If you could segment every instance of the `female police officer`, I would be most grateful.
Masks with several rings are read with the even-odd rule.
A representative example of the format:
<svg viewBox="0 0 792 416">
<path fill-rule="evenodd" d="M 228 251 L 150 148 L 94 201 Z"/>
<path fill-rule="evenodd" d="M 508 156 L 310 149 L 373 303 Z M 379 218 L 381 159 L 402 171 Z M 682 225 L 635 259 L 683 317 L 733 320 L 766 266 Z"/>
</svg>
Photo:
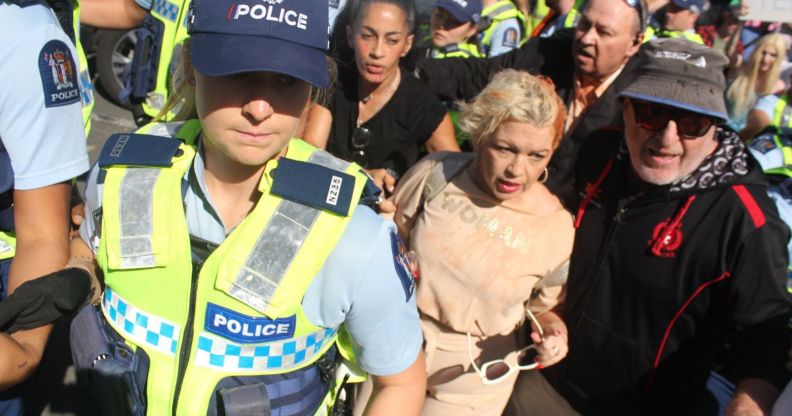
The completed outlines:
<svg viewBox="0 0 792 416">
<path fill-rule="evenodd" d="M 357 203 L 367 180 L 357 167 L 292 138 L 313 86 L 328 86 L 324 53 L 327 43 L 327 5 L 313 0 L 195 0 L 191 14 L 191 40 L 186 71 L 194 85 L 198 120 L 149 126 L 146 135 L 115 135 L 108 140 L 86 188 L 86 212 L 91 214 L 80 230 L 83 241 L 73 243 L 72 261 L 97 262 L 107 284 L 101 303 L 101 325 L 114 343 L 103 346 L 93 342 L 86 323 L 97 316 L 84 308 L 73 327 L 72 341 L 77 369 L 101 371 L 110 379 L 125 371 L 134 414 L 259 414 L 288 408 L 290 414 L 323 413 L 332 405 L 336 384 L 326 370 L 336 350 L 372 375 L 378 390 L 368 407 L 379 414 L 418 414 L 424 393 L 425 373 L 409 263 L 392 225 Z"/>
</svg>

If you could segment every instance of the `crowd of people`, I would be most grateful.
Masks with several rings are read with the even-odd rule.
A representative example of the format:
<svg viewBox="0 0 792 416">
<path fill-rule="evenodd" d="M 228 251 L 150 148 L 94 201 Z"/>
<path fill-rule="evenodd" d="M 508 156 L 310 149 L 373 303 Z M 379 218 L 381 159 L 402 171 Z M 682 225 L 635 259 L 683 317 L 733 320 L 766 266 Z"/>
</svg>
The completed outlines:
<svg viewBox="0 0 792 416">
<path fill-rule="evenodd" d="M 790 38 L 783 24 L 740 21 L 751 12 L 746 4 L 709 4 L 702 0 L 553 0 L 545 17 L 535 15 L 527 1 L 436 0 L 423 27 L 414 0 L 191 0 L 188 12 L 166 1 L 5 0 L 0 6 L 0 73 L 12 80 L 0 92 L 0 416 L 26 414 L 21 396 L 35 394 L 25 382 L 37 369 L 54 323 L 70 319 L 71 350 L 79 387 L 97 414 L 162 415 L 590 415 L 784 415 L 792 413 L 792 232 L 792 124 Z M 170 60 L 171 86 L 156 85 L 167 98 L 150 124 L 110 136 L 91 166 L 85 148 L 94 94 L 79 41 L 78 21 L 111 27 L 144 26 L 157 41 L 152 19 L 169 20 L 161 30 L 186 30 L 180 53 L 146 48 Z M 82 174 L 88 179 L 81 193 L 73 180 Z"/>
</svg>

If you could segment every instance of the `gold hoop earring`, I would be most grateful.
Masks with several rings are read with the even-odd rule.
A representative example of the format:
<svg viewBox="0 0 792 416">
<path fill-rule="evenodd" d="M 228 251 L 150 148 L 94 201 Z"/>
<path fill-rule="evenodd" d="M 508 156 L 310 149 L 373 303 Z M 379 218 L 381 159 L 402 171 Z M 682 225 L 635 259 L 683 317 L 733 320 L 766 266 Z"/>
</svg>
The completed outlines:
<svg viewBox="0 0 792 416">
<path fill-rule="evenodd" d="M 547 168 L 548 167 L 545 167 L 543 172 L 537 180 L 541 183 L 545 183 L 549 177 L 549 172 Z"/>
</svg>

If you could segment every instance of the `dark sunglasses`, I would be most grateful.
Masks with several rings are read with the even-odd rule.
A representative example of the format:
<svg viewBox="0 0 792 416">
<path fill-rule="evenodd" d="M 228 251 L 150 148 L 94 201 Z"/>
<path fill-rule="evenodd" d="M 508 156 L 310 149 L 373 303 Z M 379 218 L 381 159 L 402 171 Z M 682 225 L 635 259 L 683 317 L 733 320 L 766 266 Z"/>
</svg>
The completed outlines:
<svg viewBox="0 0 792 416">
<path fill-rule="evenodd" d="M 357 127 L 353 130 L 352 137 L 353 161 L 366 168 L 366 149 L 369 145 L 371 141 L 371 133 L 369 129 L 365 127 Z"/>
<path fill-rule="evenodd" d="M 716 124 L 714 119 L 705 115 L 652 103 L 631 100 L 635 121 L 641 128 L 651 131 L 659 131 L 665 129 L 669 121 L 673 120 L 677 127 L 677 131 L 679 135 L 694 138 L 700 137 L 707 133 L 712 126 Z"/>
<path fill-rule="evenodd" d="M 640 26 L 639 33 L 645 33 L 646 27 L 648 21 L 648 17 L 647 12 L 644 7 L 641 0 L 624 0 L 628 5 L 636 10 L 639 16 Z"/>
</svg>

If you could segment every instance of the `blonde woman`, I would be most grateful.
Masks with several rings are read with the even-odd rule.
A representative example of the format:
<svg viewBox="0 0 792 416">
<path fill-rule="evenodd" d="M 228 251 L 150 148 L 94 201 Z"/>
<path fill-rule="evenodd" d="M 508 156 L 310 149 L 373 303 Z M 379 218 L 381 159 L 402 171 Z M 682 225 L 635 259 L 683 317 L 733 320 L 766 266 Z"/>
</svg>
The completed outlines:
<svg viewBox="0 0 792 416">
<path fill-rule="evenodd" d="M 427 355 L 428 386 L 423 415 L 501 415 L 519 372 L 554 365 L 567 353 L 565 325 L 554 309 L 560 302 L 573 240 L 572 217 L 542 183 L 548 177 L 547 164 L 560 141 L 566 111 L 550 82 L 521 71 L 507 70 L 498 74 L 473 102 L 463 107 L 461 124 L 471 137 L 476 155 L 462 156 L 445 152 L 429 155 L 410 170 L 396 189 L 393 200 L 397 207 L 394 219 L 401 235 L 415 253 L 420 271 L 417 298 L 425 340 L 424 350 Z M 531 322 L 533 347 L 526 349 L 527 340 L 518 340 L 519 329 L 526 320 Z M 448 181 L 438 185 L 438 171 Z"/>
<path fill-rule="evenodd" d="M 765 95 L 778 93 L 784 90 L 784 83 L 780 79 L 781 64 L 785 61 L 787 47 L 782 35 L 775 33 L 763 36 L 759 41 L 757 46 L 747 61 L 741 68 L 737 76 L 731 83 L 726 92 L 726 101 L 730 119 L 729 124 L 734 130 L 739 131 L 745 127 L 748 113 L 759 98 Z"/>
</svg>

